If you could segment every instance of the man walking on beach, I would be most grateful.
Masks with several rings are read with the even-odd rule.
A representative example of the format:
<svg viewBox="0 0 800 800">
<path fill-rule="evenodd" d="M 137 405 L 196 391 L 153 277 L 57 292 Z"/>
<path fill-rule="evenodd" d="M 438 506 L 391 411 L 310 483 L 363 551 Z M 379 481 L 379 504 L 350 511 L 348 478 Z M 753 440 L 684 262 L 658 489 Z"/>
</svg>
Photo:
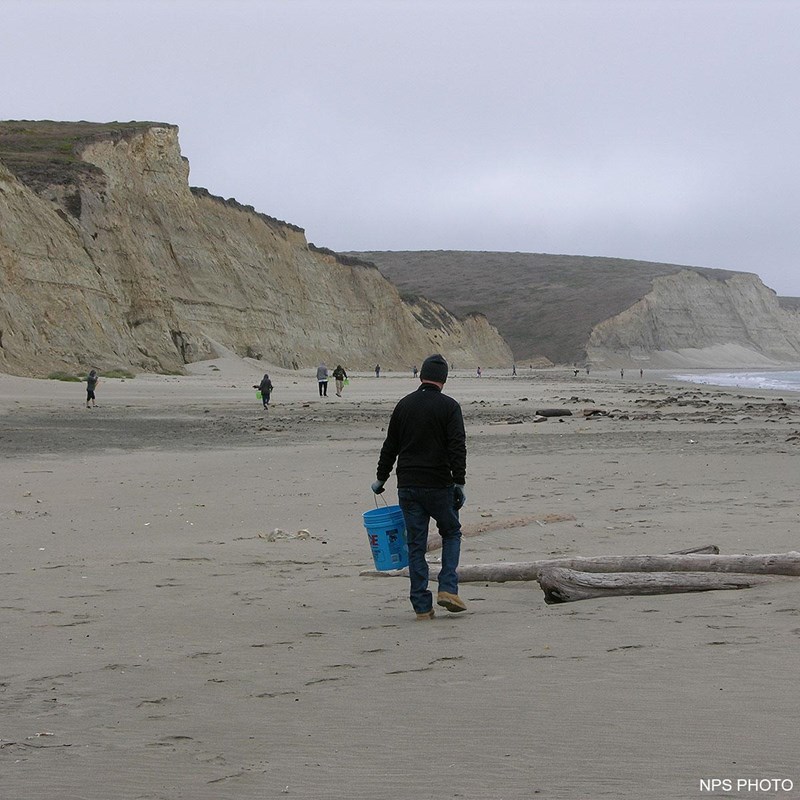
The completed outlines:
<svg viewBox="0 0 800 800">
<path fill-rule="evenodd" d="M 432 595 L 428 588 L 429 569 L 425 558 L 430 518 L 434 519 L 443 542 L 441 564 L 438 580 L 437 604 L 452 612 L 462 612 L 467 608 L 459 596 L 457 570 L 460 554 L 461 530 L 458 511 L 465 504 L 466 440 L 462 411 L 457 401 L 441 392 L 448 375 L 448 364 L 439 353 L 425 359 L 419 374 L 421 383 L 418 389 L 400 400 L 393 411 L 378 462 L 377 479 L 371 486 L 373 493 L 381 494 L 396 459 L 399 503 L 406 523 L 409 555 L 410 599 L 419 621 L 434 618 Z"/>
<path fill-rule="evenodd" d="M 95 394 L 96 388 L 99 382 L 99 375 L 95 369 L 91 369 L 86 379 L 87 383 L 87 393 L 86 406 L 87 408 L 96 407 L 96 396 Z"/>
<path fill-rule="evenodd" d="M 258 389 L 261 394 L 262 403 L 265 410 L 268 410 L 272 389 L 273 391 L 273 385 L 269 376 L 268 373 L 265 373 L 259 385 L 254 385 L 254 388 Z"/>
<path fill-rule="evenodd" d="M 326 365 L 323 363 L 318 366 L 316 374 L 320 397 L 327 397 L 327 390 L 329 371 Z"/>
<path fill-rule="evenodd" d="M 335 381 L 336 393 L 337 397 L 341 397 L 344 384 L 348 377 L 346 372 L 340 364 L 337 365 L 332 374 Z"/>
</svg>

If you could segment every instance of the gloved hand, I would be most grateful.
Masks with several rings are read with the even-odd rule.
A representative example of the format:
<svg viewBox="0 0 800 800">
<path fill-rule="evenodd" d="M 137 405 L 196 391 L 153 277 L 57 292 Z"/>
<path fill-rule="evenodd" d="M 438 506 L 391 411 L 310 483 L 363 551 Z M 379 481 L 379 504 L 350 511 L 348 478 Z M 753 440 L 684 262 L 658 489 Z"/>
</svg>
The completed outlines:
<svg viewBox="0 0 800 800">
<path fill-rule="evenodd" d="M 377 480 L 370 485 L 372 490 L 376 495 L 384 492 L 384 487 L 385 481 Z"/>
<path fill-rule="evenodd" d="M 465 489 L 464 485 L 454 485 L 454 497 L 455 509 L 457 510 L 463 507 L 466 502 L 466 496 Z"/>
</svg>

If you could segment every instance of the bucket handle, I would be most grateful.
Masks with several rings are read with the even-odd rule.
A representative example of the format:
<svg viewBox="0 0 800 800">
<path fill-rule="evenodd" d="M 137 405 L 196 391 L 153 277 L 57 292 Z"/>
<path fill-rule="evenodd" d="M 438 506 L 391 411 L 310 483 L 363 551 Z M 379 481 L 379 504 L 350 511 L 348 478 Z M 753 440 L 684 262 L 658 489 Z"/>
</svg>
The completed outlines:
<svg viewBox="0 0 800 800">
<path fill-rule="evenodd" d="M 381 499 L 384 504 L 385 507 L 388 507 L 388 504 L 386 500 L 382 495 L 383 493 L 379 494 L 373 494 L 374 499 L 376 508 L 379 508 L 378 501 L 379 497 Z"/>
</svg>

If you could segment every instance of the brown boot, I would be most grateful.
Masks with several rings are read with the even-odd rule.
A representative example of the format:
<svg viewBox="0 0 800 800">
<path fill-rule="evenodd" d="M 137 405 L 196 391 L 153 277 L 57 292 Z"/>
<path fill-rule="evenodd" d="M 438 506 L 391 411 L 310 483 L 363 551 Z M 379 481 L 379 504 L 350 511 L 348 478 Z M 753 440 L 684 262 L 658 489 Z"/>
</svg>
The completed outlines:
<svg viewBox="0 0 800 800">
<path fill-rule="evenodd" d="M 466 610 L 466 606 L 464 602 L 457 594 L 453 594 L 446 592 L 439 592 L 437 595 L 437 604 L 444 607 L 449 611 L 454 613 L 461 612 Z"/>
<path fill-rule="evenodd" d="M 432 619 L 435 617 L 435 609 L 431 609 L 426 612 L 420 612 L 416 613 L 416 621 L 424 621 Z"/>
</svg>

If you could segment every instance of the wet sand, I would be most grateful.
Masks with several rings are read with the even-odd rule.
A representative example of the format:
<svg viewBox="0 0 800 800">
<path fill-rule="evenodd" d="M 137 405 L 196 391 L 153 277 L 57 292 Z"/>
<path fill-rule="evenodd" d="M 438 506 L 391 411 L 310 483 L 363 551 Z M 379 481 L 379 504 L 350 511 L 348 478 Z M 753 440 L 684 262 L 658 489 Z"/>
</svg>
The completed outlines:
<svg viewBox="0 0 800 800">
<path fill-rule="evenodd" d="M 800 584 L 788 581 L 741 591 L 602 599 L 548 607 L 537 583 L 463 584 L 468 613 L 415 622 L 404 579 L 360 577 L 372 565 L 360 514 L 375 505 L 369 489 L 392 404 L 417 385 L 410 375 L 355 375 L 342 398 L 319 399 L 313 375 L 269 370 L 276 387 L 270 412 L 263 413 L 252 391 L 264 368 L 252 362 L 223 359 L 194 366 L 192 376 L 104 380 L 98 388 L 98 409 L 86 410 L 81 385 L 0 376 L 2 638 L 0 759 L 3 797 L 35 800 L 320 798 L 508 800 L 512 798 L 691 798 L 707 796 L 703 779 L 731 779 L 735 790 L 712 796 L 735 796 L 738 778 L 791 780 L 794 791 L 760 791 L 758 797 L 798 797 L 795 678 L 800 632 Z M 660 553 L 714 542 L 724 554 L 798 550 L 796 485 L 800 438 L 800 397 L 675 384 L 658 376 L 578 375 L 568 370 L 520 371 L 519 376 L 455 374 L 445 389 L 462 403 L 468 432 L 468 503 L 461 516 L 466 528 L 492 523 L 492 531 L 463 539 L 462 563 L 530 560 L 561 555 Z M 574 416 L 533 423 L 535 409 L 569 407 Z M 587 421 L 580 412 L 598 406 L 610 414 Z M 501 525 L 528 516 L 529 525 Z"/>
</svg>

